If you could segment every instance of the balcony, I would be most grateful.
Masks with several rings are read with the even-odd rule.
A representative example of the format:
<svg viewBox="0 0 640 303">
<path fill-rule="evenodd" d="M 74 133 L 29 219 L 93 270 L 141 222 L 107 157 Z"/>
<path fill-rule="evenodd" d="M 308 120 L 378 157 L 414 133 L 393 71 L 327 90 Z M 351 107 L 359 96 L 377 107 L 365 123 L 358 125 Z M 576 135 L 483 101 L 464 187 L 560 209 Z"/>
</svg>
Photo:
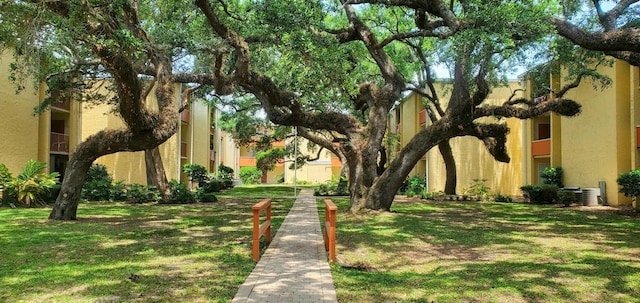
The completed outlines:
<svg viewBox="0 0 640 303">
<path fill-rule="evenodd" d="M 181 158 L 187 158 L 187 152 L 188 146 L 186 142 L 181 142 L 181 147 L 180 152 Z"/>
<path fill-rule="evenodd" d="M 542 139 L 540 140 L 536 140 L 531 142 L 531 152 L 533 157 L 537 157 L 550 156 L 551 152 L 551 139 Z"/>
<path fill-rule="evenodd" d="M 70 109 L 70 102 L 68 101 L 64 101 L 66 102 L 55 102 L 51 103 L 51 107 L 58 109 L 65 110 L 65 111 L 69 111 Z"/>
<path fill-rule="evenodd" d="M 426 124 L 426 110 L 423 110 L 419 112 L 419 124 L 421 125 Z"/>
<path fill-rule="evenodd" d="M 65 134 L 52 132 L 50 134 L 50 152 L 55 153 L 68 153 L 69 151 L 69 136 Z"/>
<path fill-rule="evenodd" d="M 181 122 L 187 124 L 191 123 L 190 122 L 190 111 L 188 109 L 184 109 L 180 114 L 181 118 Z"/>
</svg>

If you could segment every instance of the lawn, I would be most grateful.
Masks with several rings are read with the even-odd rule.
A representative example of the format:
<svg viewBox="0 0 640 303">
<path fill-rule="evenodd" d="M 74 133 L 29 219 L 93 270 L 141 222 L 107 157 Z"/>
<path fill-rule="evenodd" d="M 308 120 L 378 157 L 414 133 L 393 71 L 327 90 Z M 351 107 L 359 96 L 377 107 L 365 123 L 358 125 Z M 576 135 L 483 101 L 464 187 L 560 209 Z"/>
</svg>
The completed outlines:
<svg viewBox="0 0 640 303">
<path fill-rule="evenodd" d="M 352 215 L 342 211 L 338 214 L 337 255 L 339 263 L 352 267 L 332 265 L 332 273 L 340 302 L 636 302 L 640 302 L 640 218 L 615 211 L 597 211 L 574 207 L 570 208 L 511 203 L 459 202 L 430 202 L 397 199 L 390 213 L 374 213 L 368 216 Z M 333 199 L 341 210 L 348 209 L 348 199 Z"/>
<path fill-rule="evenodd" d="M 103 202 L 79 204 L 78 221 L 64 222 L 46 220 L 49 208 L 19 209 L 0 208 L 0 302 L 229 302 L 256 264 L 251 257 L 252 207 L 261 198 L 237 197 L 242 188 L 219 195 L 220 202 L 188 205 L 161 205 L 153 204 L 139 205 Z M 295 200 L 288 198 L 273 199 L 273 218 L 274 234 Z M 273 194 L 267 189 L 262 189 L 262 196 Z"/>
</svg>

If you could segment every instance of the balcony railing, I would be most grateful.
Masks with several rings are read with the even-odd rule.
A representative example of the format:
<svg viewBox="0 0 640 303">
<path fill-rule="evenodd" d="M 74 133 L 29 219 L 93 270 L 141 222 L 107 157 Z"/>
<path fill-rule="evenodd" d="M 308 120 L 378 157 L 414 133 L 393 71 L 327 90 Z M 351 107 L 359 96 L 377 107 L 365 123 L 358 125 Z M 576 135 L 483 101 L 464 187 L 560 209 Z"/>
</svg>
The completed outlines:
<svg viewBox="0 0 640 303">
<path fill-rule="evenodd" d="M 422 124 L 426 124 L 426 110 L 423 110 L 419 112 L 419 124 L 422 125 Z"/>
<path fill-rule="evenodd" d="M 50 135 L 50 152 L 59 152 L 68 153 L 69 151 L 69 137 L 68 135 L 59 133 L 51 132 Z"/>
<path fill-rule="evenodd" d="M 62 102 L 55 102 L 51 103 L 51 106 L 54 108 L 60 109 L 68 111 L 70 110 L 70 103 L 69 101 L 66 101 Z"/>
<path fill-rule="evenodd" d="M 190 122 L 190 111 L 186 109 L 184 109 L 181 113 L 181 121 L 184 123 L 189 124 Z"/>
<path fill-rule="evenodd" d="M 188 146 L 186 142 L 181 142 L 181 149 L 180 154 L 182 158 L 187 158 L 187 146 Z"/>
<path fill-rule="evenodd" d="M 533 157 L 548 156 L 551 154 L 551 139 L 543 139 L 541 140 L 536 140 L 531 142 L 531 147 L 532 155 Z"/>
</svg>

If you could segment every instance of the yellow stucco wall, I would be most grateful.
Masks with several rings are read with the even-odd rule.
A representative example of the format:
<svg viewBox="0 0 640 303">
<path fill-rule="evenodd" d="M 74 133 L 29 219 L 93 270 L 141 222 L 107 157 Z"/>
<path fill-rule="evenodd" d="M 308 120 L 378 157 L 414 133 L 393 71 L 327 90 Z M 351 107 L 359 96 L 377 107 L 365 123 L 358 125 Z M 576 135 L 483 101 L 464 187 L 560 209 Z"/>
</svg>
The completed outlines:
<svg viewBox="0 0 640 303">
<path fill-rule="evenodd" d="M 0 57 L 0 121 L 2 128 L 0 131 L 0 163 L 5 164 L 14 176 L 22 171 L 25 163 L 29 160 L 47 160 L 40 158 L 38 150 L 39 146 L 39 136 L 40 118 L 33 115 L 33 109 L 38 104 L 40 99 L 39 92 L 33 86 L 31 82 L 25 83 L 26 89 L 16 96 L 15 91 L 15 85 L 9 81 L 9 65 L 12 61 L 12 55 L 6 50 Z"/>
<path fill-rule="evenodd" d="M 180 130 L 159 147 L 166 174 L 169 180 L 174 179 L 183 181 L 187 180 L 182 171 L 182 165 L 188 163 L 196 163 L 209 168 L 209 133 L 210 129 L 208 107 L 201 103 L 195 102 L 190 105 L 191 109 L 191 119 L 189 124 L 181 123 Z M 101 157 L 95 162 L 107 166 L 115 181 L 122 180 L 126 183 L 133 183 L 146 184 L 146 168 L 144 160 L 144 152 L 122 152 Z M 85 106 L 82 111 L 82 135 L 83 139 L 105 128 L 116 129 L 125 126 L 120 118 L 110 113 L 111 107 L 106 105 L 98 106 Z M 180 156 L 180 142 L 185 142 L 189 145 L 194 144 L 195 148 L 188 146 L 186 158 Z M 148 102 L 150 108 L 154 108 L 155 104 L 152 93 Z M 176 103 L 180 96 L 179 84 L 176 84 Z M 191 151 L 193 151 L 193 162 L 191 162 Z M 190 140 L 193 134 L 194 141 Z"/>
<path fill-rule="evenodd" d="M 564 184 L 571 186 L 577 186 L 589 188 L 598 188 L 598 181 L 605 181 L 607 188 L 607 200 L 611 205 L 628 204 L 629 200 L 618 193 L 616 180 L 619 174 L 631 170 L 631 143 L 633 142 L 631 130 L 630 99 L 630 69 L 628 64 L 617 61 L 612 68 L 603 67 L 598 70 L 613 79 L 613 85 L 609 88 L 602 91 L 593 89 L 591 83 L 583 83 L 577 88 L 569 92 L 566 97 L 577 101 L 583 105 L 581 114 L 573 118 L 562 117 L 562 165 L 564 172 Z"/>
<path fill-rule="evenodd" d="M 450 141 L 457 167 L 457 192 L 461 193 L 472 184 L 474 179 L 487 179 L 485 184 L 491 188 L 492 192 L 508 195 L 519 195 L 519 188 L 523 183 L 524 167 L 522 149 L 523 123 L 517 119 L 501 119 L 499 123 L 506 123 L 511 130 L 508 136 L 507 149 L 511 159 L 510 163 L 501 163 L 494 160 L 481 141 L 471 137 L 464 137 L 454 138 Z M 415 94 L 411 94 L 399 105 L 396 112 L 391 116 L 390 127 L 392 132 L 397 127 L 400 131 L 400 146 L 406 145 L 416 133 L 423 129 L 419 124 L 418 114 L 423 108 L 422 99 Z M 427 160 L 420 160 L 408 176 L 415 176 L 424 177 L 427 167 L 429 172 L 427 177 L 430 191 L 443 191 L 446 180 L 446 175 L 444 163 L 437 147 L 435 147 L 427 153 Z M 487 104 L 499 104 L 505 101 L 515 89 L 520 88 L 520 83 L 513 82 L 509 87 L 495 88 L 488 97 Z M 435 87 L 440 90 L 441 100 L 447 100 L 450 87 L 443 84 L 439 84 Z M 399 114 L 400 126 L 395 125 L 394 116 Z M 486 122 L 496 122 L 495 118 L 488 118 Z M 442 104 L 445 109 L 446 104 Z"/>
<path fill-rule="evenodd" d="M 315 161 L 309 162 L 298 169 L 294 174 L 294 170 L 288 168 L 292 162 L 285 162 L 284 176 L 285 182 L 291 184 L 294 182 L 294 175 L 295 175 L 298 182 L 321 183 L 331 180 L 334 175 L 331 163 L 331 153 L 324 149 L 320 154 L 319 160 Z M 307 140 L 298 136 L 300 151 L 303 154 L 315 156 L 318 147 L 314 150 L 309 150 L 307 147 Z M 289 161 L 293 159 L 285 159 Z"/>
</svg>

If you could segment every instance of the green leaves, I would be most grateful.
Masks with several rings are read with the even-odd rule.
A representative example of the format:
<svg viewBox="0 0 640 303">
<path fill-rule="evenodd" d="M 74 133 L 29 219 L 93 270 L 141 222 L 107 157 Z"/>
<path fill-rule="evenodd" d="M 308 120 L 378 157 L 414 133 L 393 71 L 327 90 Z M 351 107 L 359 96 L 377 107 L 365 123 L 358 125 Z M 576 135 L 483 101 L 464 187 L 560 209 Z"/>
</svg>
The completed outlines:
<svg viewBox="0 0 640 303">
<path fill-rule="evenodd" d="M 2 168 L 5 165 L 0 165 L 0 173 L 4 174 L 3 181 L 8 189 L 9 193 L 15 195 L 18 200 L 29 206 L 34 202 L 35 202 L 58 182 L 59 174 L 58 172 L 46 173 L 44 171 L 47 167 L 46 163 L 33 160 L 28 160 L 22 172 L 14 179 L 10 179 L 10 174 L 2 173 Z"/>
</svg>

